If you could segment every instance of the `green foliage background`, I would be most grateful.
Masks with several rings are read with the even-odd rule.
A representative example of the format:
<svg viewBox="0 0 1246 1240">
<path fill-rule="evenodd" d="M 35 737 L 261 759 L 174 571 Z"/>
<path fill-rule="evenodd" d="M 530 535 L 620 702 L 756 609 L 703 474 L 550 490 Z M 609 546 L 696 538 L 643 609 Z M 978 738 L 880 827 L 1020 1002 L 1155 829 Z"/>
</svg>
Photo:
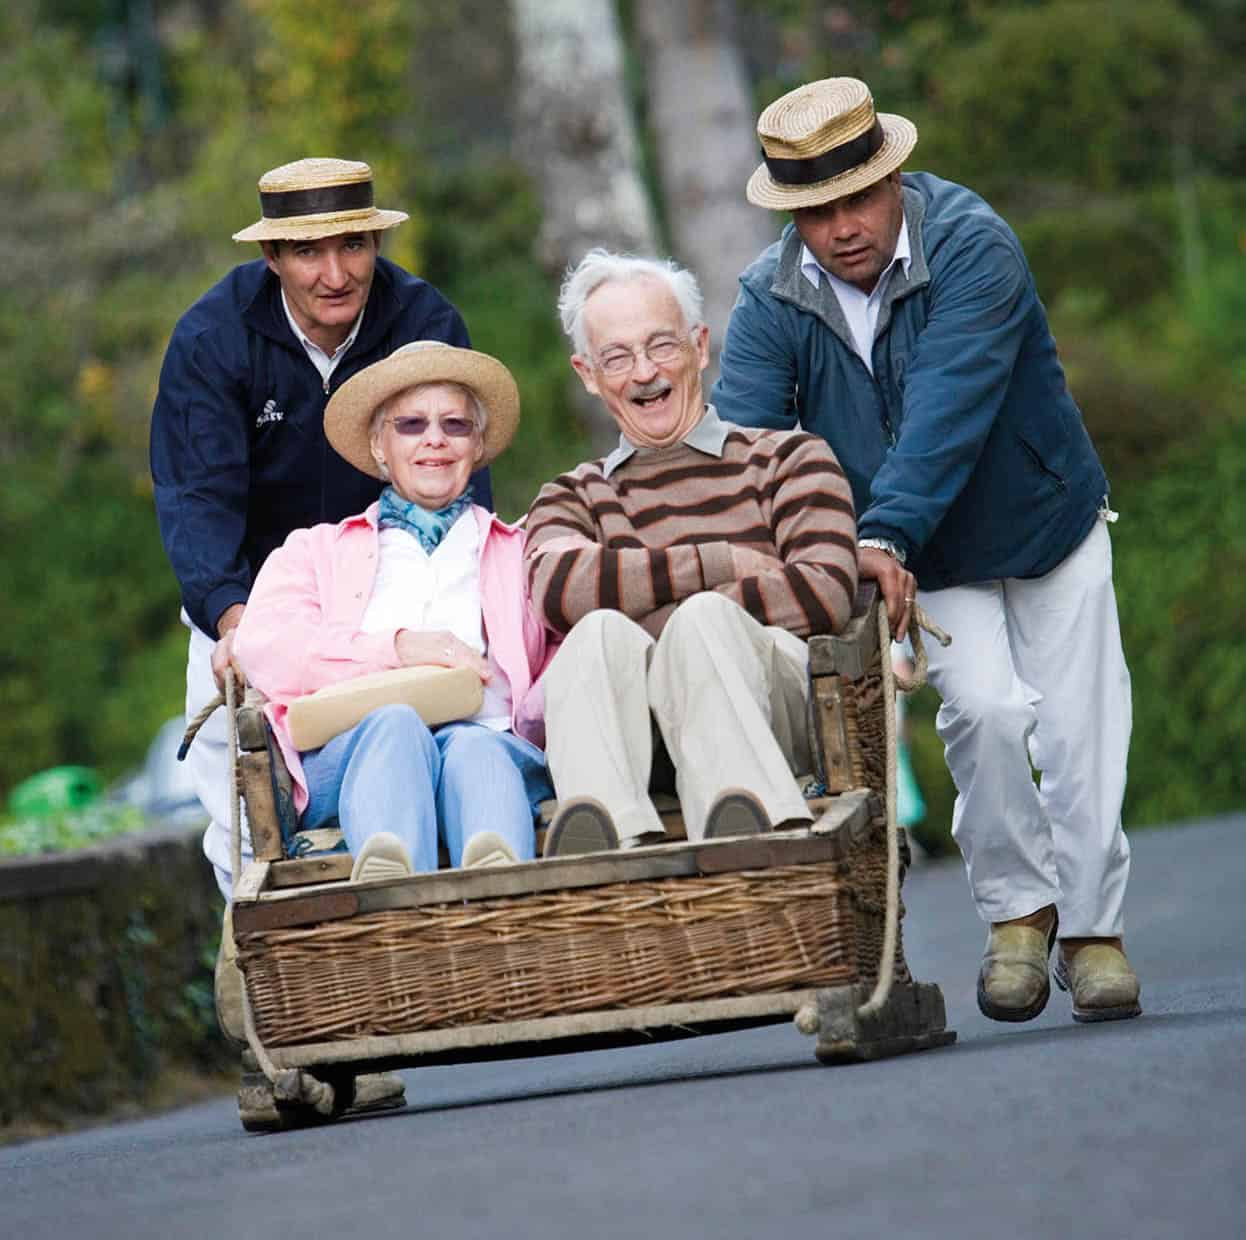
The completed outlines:
<svg viewBox="0 0 1246 1240">
<path fill-rule="evenodd" d="M 0 456 L 8 479 L 0 497 L 4 587 L 0 603 L 0 795 L 26 774 L 57 762 L 83 761 L 114 775 L 138 760 L 159 724 L 181 708 L 186 634 L 177 623 L 177 591 L 156 532 L 146 457 L 147 424 L 163 350 L 176 317 L 232 264 L 256 256 L 228 238 L 256 216 L 255 180 L 264 169 L 306 154 L 342 154 L 370 161 L 381 201 L 408 209 L 412 222 L 386 236 L 386 254 L 436 283 L 464 312 L 476 345 L 508 360 L 524 397 L 524 435 L 494 472 L 498 506 L 509 517 L 525 510 L 535 480 L 580 458 L 584 447 L 567 411 L 564 355 L 552 309 L 552 283 L 532 257 L 540 212 L 530 185 L 497 142 L 473 149 L 420 120 L 442 105 L 413 68 L 411 50 L 445 38 L 452 18 L 438 6 L 395 0 L 244 0 L 182 4 L 171 17 L 142 0 L 14 0 L 0 16 L 0 103 L 7 121 L 0 139 L 0 200 L 14 264 L 0 294 Z M 440 88 L 454 89 L 455 67 L 444 65 Z"/>
<path fill-rule="evenodd" d="M 909 165 L 969 184 L 1001 210 L 1023 241 L 1049 312 L 1072 388 L 1107 467 L 1120 520 L 1112 529 L 1118 600 L 1134 691 L 1134 729 L 1125 817 L 1132 826 L 1233 809 L 1246 804 L 1246 655 L 1235 635 L 1246 601 L 1237 571 L 1246 558 L 1242 492 L 1246 471 L 1246 81 L 1239 69 L 1246 46 L 1246 7 L 1233 0 L 1057 0 L 1053 3 L 948 0 L 827 5 L 806 0 L 750 0 L 745 5 L 761 104 L 807 79 L 851 73 L 870 82 L 880 110 L 901 112 L 917 122 L 920 138 Z M 953 791 L 932 726 L 938 699 L 925 689 L 910 712 L 914 763 L 930 808 L 919 837 L 934 851 L 948 851 Z"/>
<path fill-rule="evenodd" d="M 375 168 L 379 199 L 410 211 L 412 222 L 390 235 L 388 254 L 438 284 L 463 310 L 475 341 L 514 369 L 524 397 L 524 433 L 496 470 L 500 509 L 520 513 L 538 484 L 586 451 L 568 408 L 566 356 L 554 322 L 552 277 L 535 260 L 540 205 L 509 151 L 511 49 L 503 5 L 466 0 L 453 7 L 417 0 L 181 0 L 8 0 L 0 19 L 0 220 L 10 267 L 0 293 L 0 574 L 0 792 L 44 765 L 78 760 L 114 774 L 137 760 L 161 721 L 180 708 L 184 634 L 176 622 L 177 593 L 156 533 L 146 461 L 146 427 L 162 351 L 176 316 L 245 252 L 228 237 L 254 217 L 256 177 L 267 167 L 309 153 L 365 157 Z M 1118 593 L 1135 690 L 1135 736 L 1126 819 L 1139 824 L 1246 805 L 1240 738 L 1246 734 L 1246 660 L 1234 631 L 1243 612 L 1246 335 L 1246 15 L 1238 0 L 860 1 L 736 0 L 758 107 L 805 79 L 848 72 L 869 80 L 881 108 L 912 116 L 922 135 L 912 164 L 967 183 L 986 195 L 1019 231 L 1047 302 L 1071 381 L 1113 479 Z M 925 698 L 915 704 L 914 739 L 932 846 L 945 847 L 951 796 Z"/>
</svg>

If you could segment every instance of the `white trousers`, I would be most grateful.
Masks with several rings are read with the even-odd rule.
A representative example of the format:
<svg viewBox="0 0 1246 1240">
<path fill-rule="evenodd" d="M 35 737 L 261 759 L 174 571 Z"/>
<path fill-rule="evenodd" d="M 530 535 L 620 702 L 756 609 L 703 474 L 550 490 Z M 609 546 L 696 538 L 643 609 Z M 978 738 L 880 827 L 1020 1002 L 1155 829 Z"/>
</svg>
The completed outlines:
<svg viewBox="0 0 1246 1240">
<path fill-rule="evenodd" d="M 663 828 L 648 794 L 653 754 L 652 718 L 656 722 L 676 771 L 676 786 L 689 839 L 701 839 L 712 803 L 726 788 L 741 787 L 757 795 L 772 823 L 812 818 L 794 774 L 811 771 L 807 724 L 807 649 L 800 639 L 781 629 L 763 626 L 732 600 L 708 591 L 688 598 L 674 611 L 657 640 L 619 611 L 592 611 L 575 625 L 544 675 L 548 768 L 560 800 L 589 795 L 605 804 L 622 839 Z"/>
<path fill-rule="evenodd" d="M 936 722 L 957 792 L 952 831 L 964 858 L 978 912 L 987 923 L 1011 920 L 1055 903 L 1061 937 L 1113 937 L 1121 934 L 1123 899 L 1129 871 L 1129 847 L 1120 823 L 1131 725 L 1130 679 L 1121 646 L 1108 531 L 1101 518 L 1079 547 L 1050 573 L 1038 579 L 1013 579 L 918 593 L 919 604 L 954 638 L 946 650 L 929 641 L 929 678 L 943 700 Z M 1036 787 L 1030 765 L 1042 775 Z"/>
<path fill-rule="evenodd" d="M 203 851 L 213 866 L 218 886 L 227 902 L 232 896 L 230 822 L 231 782 L 225 711 L 223 706 L 209 717 L 190 747 L 186 759 L 195 791 L 210 820 L 204 836 Z M 189 722 L 218 692 L 211 668 L 211 657 L 215 641 L 193 625 L 183 610 L 181 620 L 190 630 L 187 670 L 186 717 Z M 250 836 L 244 813 L 242 824 L 242 857 L 244 865 L 253 858 Z"/>
</svg>

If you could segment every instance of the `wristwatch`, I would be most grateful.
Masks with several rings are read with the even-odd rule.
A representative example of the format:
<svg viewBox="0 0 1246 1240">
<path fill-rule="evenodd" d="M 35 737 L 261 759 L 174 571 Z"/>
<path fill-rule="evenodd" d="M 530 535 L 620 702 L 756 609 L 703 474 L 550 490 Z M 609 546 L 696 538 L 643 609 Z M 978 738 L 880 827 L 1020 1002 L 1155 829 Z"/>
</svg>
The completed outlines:
<svg viewBox="0 0 1246 1240">
<path fill-rule="evenodd" d="M 889 539 L 867 537 L 860 539 L 858 543 L 859 549 L 871 548 L 880 550 L 889 555 L 903 566 L 906 560 L 906 552 Z"/>
</svg>

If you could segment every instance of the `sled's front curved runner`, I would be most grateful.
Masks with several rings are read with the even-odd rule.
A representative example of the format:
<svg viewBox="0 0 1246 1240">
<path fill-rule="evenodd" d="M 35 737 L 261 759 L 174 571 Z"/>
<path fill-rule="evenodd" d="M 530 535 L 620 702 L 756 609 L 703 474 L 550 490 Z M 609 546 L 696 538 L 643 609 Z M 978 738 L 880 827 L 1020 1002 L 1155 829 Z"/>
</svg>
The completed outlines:
<svg viewBox="0 0 1246 1240">
<path fill-rule="evenodd" d="M 790 1020 L 815 1042 L 823 1063 L 870 1059 L 950 1043 L 941 992 L 910 977 L 899 936 L 898 886 L 908 859 L 901 828 L 894 828 L 889 875 L 887 747 L 894 746 L 894 711 L 886 708 L 892 687 L 871 590 L 844 635 L 810 640 L 811 714 L 819 770 L 812 773 L 827 793 L 811 802 L 819 816 L 811 828 L 693 843 L 685 840 L 676 805 L 664 814 L 671 842 L 643 848 L 473 870 L 442 870 L 398 880 L 351 884 L 346 854 L 285 861 L 278 819 L 286 793 L 257 710 L 239 710 L 242 786 L 256 857 L 235 887 L 233 926 L 245 987 L 248 1042 L 240 1107 L 246 1128 L 269 1129 L 337 1115 L 354 1101 L 354 1078 L 384 1068 L 493 1059 L 648 1042 Z"/>
</svg>

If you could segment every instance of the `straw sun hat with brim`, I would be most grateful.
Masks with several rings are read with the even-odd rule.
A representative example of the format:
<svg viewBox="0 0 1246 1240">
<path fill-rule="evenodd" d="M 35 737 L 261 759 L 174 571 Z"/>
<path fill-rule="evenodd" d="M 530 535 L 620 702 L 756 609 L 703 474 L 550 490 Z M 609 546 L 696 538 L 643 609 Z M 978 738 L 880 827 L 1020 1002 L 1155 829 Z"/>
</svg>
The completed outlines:
<svg viewBox="0 0 1246 1240">
<path fill-rule="evenodd" d="M 374 207 L 372 173 L 367 163 L 326 158 L 306 158 L 265 172 L 258 183 L 262 219 L 232 236 L 238 242 L 277 240 L 311 240 L 348 233 L 388 230 L 408 220 L 408 214 Z"/>
<path fill-rule="evenodd" d="M 774 101 L 761 114 L 757 127 L 764 160 L 749 180 L 746 195 L 749 202 L 768 209 L 787 210 L 820 205 L 865 189 L 901 166 L 916 145 L 917 127 L 900 115 L 877 113 L 867 84 L 854 78 L 831 78 L 804 85 Z"/>
<path fill-rule="evenodd" d="M 458 383 L 473 391 L 488 414 L 480 466 L 488 464 L 504 451 L 519 425 L 520 398 L 514 378 L 502 363 L 490 355 L 434 341 L 416 341 L 400 347 L 387 358 L 368 367 L 345 382 L 332 396 L 325 410 L 324 427 L 329 442 L 340 455 L 358 469 L 377 478 L 383 477 L 370 449 L 369 424 L 377 407 L 398 393 L 419 384 Z"/>
</svg>

